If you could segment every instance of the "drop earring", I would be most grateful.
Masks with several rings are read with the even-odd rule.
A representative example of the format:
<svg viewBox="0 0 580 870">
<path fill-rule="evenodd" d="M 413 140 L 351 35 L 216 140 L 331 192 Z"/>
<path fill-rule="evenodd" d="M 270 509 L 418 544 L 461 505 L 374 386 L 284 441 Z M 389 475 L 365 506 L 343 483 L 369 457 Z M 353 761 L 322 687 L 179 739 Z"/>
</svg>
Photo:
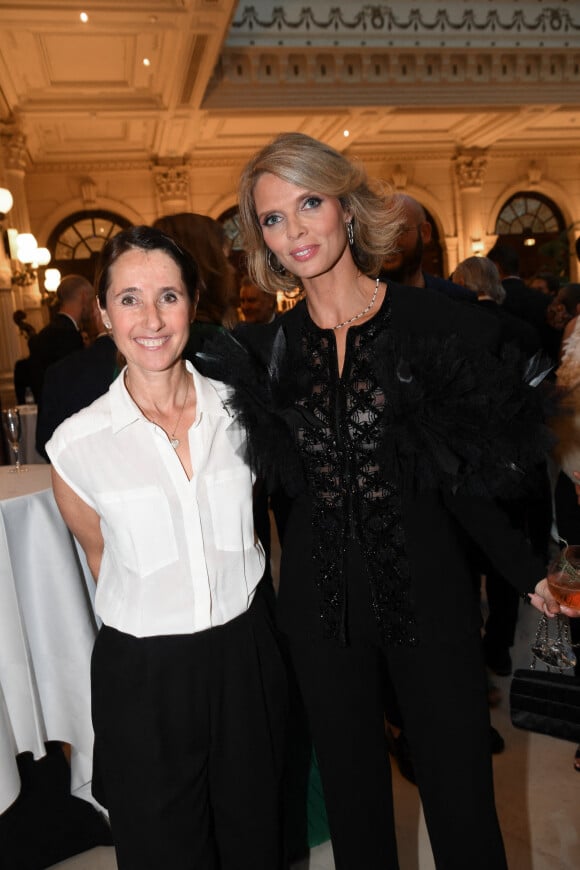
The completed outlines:
<svg viewBox="0 0 580 870">
<path fill-rule="evenodd" d="M 346 223 L 346 227 L 348 242 L 351 247 L 354 245 L 354 231 L 352 223 L 352 217 L 351 220 Z"/>
</svg>

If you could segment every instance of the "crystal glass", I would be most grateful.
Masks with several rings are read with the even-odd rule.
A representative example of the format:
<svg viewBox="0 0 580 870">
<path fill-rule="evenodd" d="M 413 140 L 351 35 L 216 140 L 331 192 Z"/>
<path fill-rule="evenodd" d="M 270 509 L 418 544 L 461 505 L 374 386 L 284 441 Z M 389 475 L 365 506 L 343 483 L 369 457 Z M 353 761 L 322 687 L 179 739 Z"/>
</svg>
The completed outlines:
<svg viewBox="0 0 580 870">
<path fill-rule="evenodd" d="M 21 422 L 19 410 L 15 407 L 11 407 L 2 411 L 2 419 L 5 432 L 15 457 L 15 466 L 9 469 L 9 473 L 19 473 L 27 470 L 26 466 L 21 465 L 20 460 L 20 450 Z"/>
<path fill-rule="evenodd" d="M 544 615 L 540 621 L 532 649 L 533 655 L 549 666 L 558 668 L 561 670 L 575 667 L 577 659 L 570 641 L 569 628 L 566 618 L 558 615 L 551 621 Z M 580 609 L 580 545 L 566 545 L 552 561 L 548 569 L 548 586 L 552 595 L 559 603 L 572 608 Z M 549 624 L 555 622 L 556 636 L 549 638 Z"/>
<path fill-rule="evenodd" d="M 559 603 L 572 608 L 580 609 L 580 545 L 569 545 L 562 549 L 550 565 L 548 571 L 548 586 L 552 595 Z"/>
</svg>

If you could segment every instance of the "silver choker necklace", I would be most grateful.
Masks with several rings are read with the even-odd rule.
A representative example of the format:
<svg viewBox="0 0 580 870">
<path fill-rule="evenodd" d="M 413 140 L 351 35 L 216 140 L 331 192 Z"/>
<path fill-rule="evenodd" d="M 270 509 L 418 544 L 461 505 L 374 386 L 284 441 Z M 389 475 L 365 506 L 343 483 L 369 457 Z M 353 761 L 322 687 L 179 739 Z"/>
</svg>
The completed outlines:
<svg viewBox="0 0 580 870">
<path fill-rule="evenodd" d="M 380 281 L 380 277 L 377 277 L 373 295 L 369 303 L 362 311 L 348 319 L 334 326 L 332 330 L 337 330 L 349 325 L 366 315 L 373 307 L 377 297 Z"/>
</svg>

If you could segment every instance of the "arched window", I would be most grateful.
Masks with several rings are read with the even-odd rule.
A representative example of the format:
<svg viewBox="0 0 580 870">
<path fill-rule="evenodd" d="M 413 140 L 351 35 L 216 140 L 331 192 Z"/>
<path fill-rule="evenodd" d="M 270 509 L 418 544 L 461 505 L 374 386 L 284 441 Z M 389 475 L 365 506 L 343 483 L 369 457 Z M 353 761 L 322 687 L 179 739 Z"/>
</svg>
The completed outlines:
<svg viewBox="0 0 580 870">
<path fill-rule="evenodd" d="M 529 238 L 528 229 L 533 235 L 558 232 L 564 229 L 564 222 L 561 214 L 553 202 L 546 197 L 538 193 L 517 193 L 509 199 L 503 207 L 497 219 L 495 232 L 502 235 L 526 234 Z"/>
<path fill-rule="evenodd" d="M 515 194 L 503 205 L 496 222 L 495 231 L 498 235 L 498 244 L 510 246 L 517 252 L 520 264 L 519 273 L 525 280 L 539 271 L 548 271 L 560 276 L 567 271 L 567 242 L 563 215 L 555 203 L 545 195 L 532 191 L 523 191 Z"/>
<path fill-rule="evenodd" d="M 237 206 L 233 206 L 220 215 L 218 219 L 222 226 L 227 237 L 230 242 L 232 251 L 243 251 L 240 234 L 239 219 L 239 210 Z"/>
<path fill-rule="evenodd" d="M 70 274 L 81 274 L 93 281 L 97 258 L 106 241 L 131 224 L 128 220 L 114 213 L 103 210 L 80 211 L 69 216 L 54 229 L 49 238 L 47 245 L 52 255 L 51 266 L 58 268 L 63 276 Z"/>
<path fill-rule="evenodd" d="M 239 210 L 237 206 L 233 206 L 221 214 L 217 219 L 222 226 L 230 246 L 228 256 L 237 273 L 238 288 L 246 272 L 245 254 L 242 244 L 239 223 Z"/>
</svg>

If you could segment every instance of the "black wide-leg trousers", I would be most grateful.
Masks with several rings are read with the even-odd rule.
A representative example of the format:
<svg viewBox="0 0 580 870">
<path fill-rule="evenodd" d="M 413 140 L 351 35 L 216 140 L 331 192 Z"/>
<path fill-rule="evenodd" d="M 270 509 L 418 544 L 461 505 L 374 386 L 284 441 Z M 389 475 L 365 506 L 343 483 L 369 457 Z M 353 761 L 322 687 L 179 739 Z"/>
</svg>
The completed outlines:
<svg viewBox="0 0 580 870">
<path fill-rule="evenodd" d="M 506 863 L 494 802 L 488 712 L 474 689 L 474 669 L 465 666 L 466 647 L 450 645 L 446 648 L 430 648 L 428 656 L 416 650 L 394 650 L 385 656 L 401 709 L 437 870 L 504 870 Z M 337 870 L 394 870 L 398 867 L 393 808 L 390 763 L 385 739 L 382 688 L 384 651 L 362 644 L 341 648 L 327 644 L 291 640 L 291 655 L 307 711 L 320 769 Z"/>
<path fill-rule="evenodd" d="M 190 635 L 136 638 L 103 626 L 97 639 L 92 660 L 92 698 L 95 739 L 93 794 L 109 811 L 119 870 L 270 870 L 281 866 L 280 787 L 287 702 L 286 672 L 262 601 L 257 598 L 249 611 L 228 624 Z"/>
<path fill-rule="evenodd" d="M 398 870 L 390 763 L 385 735 L 385 676 L 389 677 L 396 695 L 413 763 L 437 870 L 505 870 L 507 864 L 495 806 L 490 740 L 490 724 L 485 671 L 480 632 L 460 626 L 443 639 L 412 647 L 386 647 L 381 644 L 373 617 L 363 563 L 355 547 L 348 554 L 349 641 L 345 647 L 332 640 L 309 640 L 296 634 L 288 638 L 291 658 L 306 709 L 321 775 L 337 870 Z"/>
</svg>

